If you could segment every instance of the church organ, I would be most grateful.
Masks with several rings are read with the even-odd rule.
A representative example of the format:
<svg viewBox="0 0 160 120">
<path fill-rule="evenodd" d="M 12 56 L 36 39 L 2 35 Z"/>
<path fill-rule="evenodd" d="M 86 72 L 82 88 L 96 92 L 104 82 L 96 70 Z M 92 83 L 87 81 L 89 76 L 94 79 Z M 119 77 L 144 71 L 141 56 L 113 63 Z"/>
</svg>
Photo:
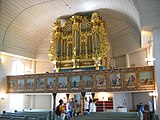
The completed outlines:
<svg viewBox="0 0 160 120">
<path fill-rule="evenodd" d="M 59 69 L 65 69 L 67 68 L 72 69 L 76 68 L 95 67 L 98 71 L 100 66 L 103 66 L 107 68 L 109 67 L 109 52 L 110 46 L 108 42 L 107 33 L 105 27 L 105 23 L 102 19 L 97 13 L 93 13 L 91 17 L 91 21 L 88 20 L 87 17 L 83 16 L 78 16 L 80 15 L 72 16 L 65 24 L 63 28 L 59 19 L 54 23 L 53 33 L 49 51 L 48 52 L 49 57 L 51 62 L 56 64 L 56 68 L 59 72 Z"/>
</svg>

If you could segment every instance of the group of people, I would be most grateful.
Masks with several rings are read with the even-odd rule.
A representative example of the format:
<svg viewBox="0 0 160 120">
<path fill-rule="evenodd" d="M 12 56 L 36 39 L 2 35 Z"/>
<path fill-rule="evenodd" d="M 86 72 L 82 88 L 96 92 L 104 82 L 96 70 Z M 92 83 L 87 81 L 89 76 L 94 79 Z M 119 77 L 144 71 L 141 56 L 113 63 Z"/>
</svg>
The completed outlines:
<svg viewBox="0 0 160 120">
<path fill-rule="evenodd" d="M 80 114 L 80 105 L 76 99 L 75 101 L 72 97 L 71 101 L 70 99 L 67 100 L 66 107 L 66 111 L 70 118 L 71 117 L 75 117 Z"/>
<path fill-rule="evenodd" d="M 80 115 L 81 111 L 81 108 L 83 108 L 82 104 L 80 105 L 77 100 L 74 100 L 74 98 L 70 99 L 72 100 L 68 99 L 65 107 L 64 108 L 63 101 L 62 99 L 59 100 L 59 104 L 56 108 L 55 112 L 57 115 L 61 120 L 65 120 L 65 118 L 75 117 L 79 115 Z M 84 104 L 84 114 L 86 115 L 90 112 L 96 112 L 96 106 L 95 102 L 97 101 L 93 100 L 89 97 L 89 102 L 86 97 L 85 99 Z"/>
<path fill-rule="evenodd" d="M 62 99 L 59 100 L 59 104 L 56 108 L 55 114 L 56 112 L 57 116 L 61 118 L 61 120 L 65 120 L 65 118 L 75 117 L 80 114 L 80 104 L 78 104 L 78 101 L 73 99 L 74 98 L 70 99 L 72 100 L 68 99 L 65 107 L 64 108 L 63 101 Z"/>
<path fill-rule="evenodd" d="M 89 102 L 86 97 L 85 99 L 84 106 L 85 114 L 87 114 L 89 112 L 96 112 L 96 103 L 95 105 L 96 100 L 92 100 L 89 96 Z"/>
</svg>

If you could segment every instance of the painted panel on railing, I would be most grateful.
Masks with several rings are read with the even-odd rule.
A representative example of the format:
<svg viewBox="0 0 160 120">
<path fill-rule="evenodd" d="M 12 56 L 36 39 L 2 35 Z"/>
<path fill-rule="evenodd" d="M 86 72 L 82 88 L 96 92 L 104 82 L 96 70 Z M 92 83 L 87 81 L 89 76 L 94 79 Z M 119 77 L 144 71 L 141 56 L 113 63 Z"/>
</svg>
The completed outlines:
<svg viewBox="0 0 160 120">
<path fill-rule="evenodd" d="M 112 69 L 102 70 L 83 71 L 67 72 L 52 73 L 38 74 L 23 75 L 17 76 L 7 76 L 7 92 L 10 93 L 16 93 L 39 92 L 44 92 L 48 93 L 53 92 L 59 92 L 63 93 L 72 92 L 82 92 L 80 91 L 89 92 L 103 92 L 126 91 L 130 91 L 151 90 L 155 90 L 154 66 L 147 66 L 145 67 L 125 68 L 116 69 L 110 68 Z"/>
<path fill-rule="evenodd" d="M 18 80 L 18 90 L 20 91 L 24 91 L 25 84 L 24 83 L 24 79 L 20 80 Z"/>
<path fill-rule="evenodd" d="M 67 89 L 67 83 L 68 85 L 67 77 L 59 77 L 58 80 L 58 88 L 61 89 Z"/>
<path fill-rule="evenodd" d="M 49 77 L 47 80 L 47 88 L 50 89 L 54 89 L 56 85 L 56 78 Z"/>
<path fill-rule="evenodd" d="M 74 89 L 78 89 L 79 88 L 81 84 L 80 83 L 80 76 L 72 76 L 71 79 L 71 88 Z"/>
<path fill-rule="evenodd" d="M 140 74 L 140 85 L 152 85 L 153 83 L 153 75 L 152 71 L 146 71 L 148 72 L 144 71 L 146 72 L 142 72 L 138 73 Z"/>
<path fill-rule="evenodd" d="M 33 90 L 34 88 L 34 79 L 30 78 L 28 79 L 27 80 L 27 90 Z"/>
</svg>

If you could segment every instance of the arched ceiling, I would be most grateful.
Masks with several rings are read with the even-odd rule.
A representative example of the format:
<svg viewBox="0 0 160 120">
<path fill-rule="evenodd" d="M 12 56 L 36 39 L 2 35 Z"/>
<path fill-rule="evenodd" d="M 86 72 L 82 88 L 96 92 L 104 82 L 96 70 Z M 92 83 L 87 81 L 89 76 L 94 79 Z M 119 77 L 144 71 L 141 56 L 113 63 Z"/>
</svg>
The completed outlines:
<svg viewBox="0 0 160 120">
<path fill-rule="evenodd" d="M 133 1 L 131 0 L 22 0 L 1 0 L 1 15 L 0 19 L 1 25 L 0 48 L 1 51 L 19 55 L 35 59 L 42 58 L 39 56 L 45 56 L 46 59 L 48 48 L 49 50 L 49 41 L 51 40 L 52 30 L 53 24 L 56 19 L 62 16 L 72 15 L 80 12 L 84 12 L 97 11 L 102 17 L 102 19 L 106 21 L 107 26 L 106 28 L 108 32 L 109 41 L 111 45 L 111 49 L 112 53 L 116 56 L 122 55 L 132 51 L 140 47 L 140 21 L 139 14 Z"/>
</svg>

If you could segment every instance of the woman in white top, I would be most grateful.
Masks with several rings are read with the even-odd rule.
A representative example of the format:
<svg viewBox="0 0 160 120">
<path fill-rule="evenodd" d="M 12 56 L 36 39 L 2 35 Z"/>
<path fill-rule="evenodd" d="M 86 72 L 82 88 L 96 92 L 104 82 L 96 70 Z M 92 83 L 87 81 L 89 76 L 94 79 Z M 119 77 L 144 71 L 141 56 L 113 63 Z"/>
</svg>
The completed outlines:
<svg viewBox="0 0 160 120">
<path fill-rule="evenodd" d="M 96 112 L 96 108 L 95 101 L 96 100 L 91 101 L 90 106 L 90 111 L 88 112 Z"/>
<path fill-rule="evenodd" d="M 70 104 L 70 100 L 68 98 L 66 105 L 66 111 L 70 118 L 71 117 L 72 117 L 71 107 Z"/>
<path fill-rule="evenodd" d="M 88 112 L 89 112 L 89 104 L 86 97 L 85 99 L 84 106 L 84 110 Z"/>
</svg>

